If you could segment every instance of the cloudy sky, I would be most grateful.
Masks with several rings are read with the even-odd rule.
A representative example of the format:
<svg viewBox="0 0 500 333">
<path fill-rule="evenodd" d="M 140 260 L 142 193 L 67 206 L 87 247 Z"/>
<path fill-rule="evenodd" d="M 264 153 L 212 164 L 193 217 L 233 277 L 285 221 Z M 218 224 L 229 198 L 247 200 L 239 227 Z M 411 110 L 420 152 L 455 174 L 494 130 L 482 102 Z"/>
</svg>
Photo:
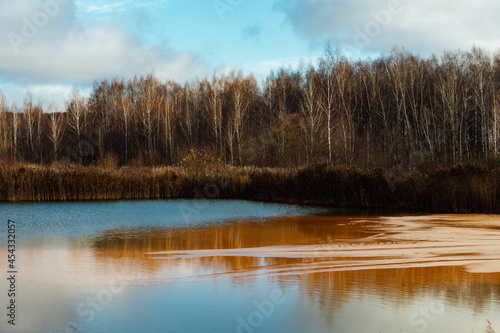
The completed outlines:
<svg viewBox="0 0 500 333">
<path fill-rule="evenodd" d="M 53 100 L 61 106 L 73 87 L 88 92 L 94 80 L 117 77 L 131 78 L 136 75 L 154 72 L 159 78 L 184 82 L 196 76 L 203 77 L 232 70 L 251 72 L 263 79 L 272 69 L 297 65 L 300 60 L 315 62 L 328 43 L 353 57 L 376 57 L 381 54 L 387 54 L 394 45 L 402 46 L 419 55 L 441 54 L 443 50 L 470 49 L 474 44 L 493 52 L 500 49 L 500 20 L 496 17 L 500 11 L 500 2 L 496 0 L 465 1 L 461 0 L 352 0 L 156 0 L 0 0 L 0 87 L 9 102 L 21 105 L 28 89 L 33 94 L 34 101 L 41 101 L 46 106 Z"/>
</svg>

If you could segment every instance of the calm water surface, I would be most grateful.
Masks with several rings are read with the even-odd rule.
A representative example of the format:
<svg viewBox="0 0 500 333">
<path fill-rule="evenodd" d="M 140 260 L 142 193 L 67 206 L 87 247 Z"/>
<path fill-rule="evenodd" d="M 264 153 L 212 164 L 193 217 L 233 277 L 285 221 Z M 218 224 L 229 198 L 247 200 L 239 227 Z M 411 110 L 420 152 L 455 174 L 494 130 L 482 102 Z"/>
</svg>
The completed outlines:
<svg viewBox="0 0 500 333">
<path fill-rule="evenodd" d="M 0 219 L 4 220 L 0 240 L 0 263 L 3 276 L 7 275 L 6 219 L 16 220 L 17 227 L 16 327 L 7 324 L 7 280 L 0 279 L 0 303 L 4 313 L 1 317 L 0 332 L 54 333 L 67 332 L 364 332 L 485 332 L 489 322 L 500 333 L 500 258 L 496 244 L 500 244 L 500 221 L 496 217 L 466 216 L 359 216 L 309 207 L 230 201 L 175 200 L 97 203 L 0 204 Z"/>
</svg>

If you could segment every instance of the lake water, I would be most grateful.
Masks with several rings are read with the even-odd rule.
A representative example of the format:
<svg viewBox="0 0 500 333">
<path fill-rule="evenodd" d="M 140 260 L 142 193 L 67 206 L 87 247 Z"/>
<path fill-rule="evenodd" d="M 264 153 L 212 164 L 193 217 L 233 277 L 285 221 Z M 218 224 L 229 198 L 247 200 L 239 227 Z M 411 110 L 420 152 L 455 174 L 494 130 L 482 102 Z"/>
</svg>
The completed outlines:
<svg viewBox="0 0 500 333">
<path fill-rule="evenodd" d="M 387 332 L 487 332 L 488 320 L 495 332 L 500 332 L 500 218 L 496 216 L 466 215 L 416 216 L 385 216 L 298 206 L 230 201 L 172 200 L 87 203 L 0 204 L 0 270 L 3 276 L 0 282 L 1 332 L 51 333 L 70 332 L 220 332 Z M 16 221 L 16 327 L 8 324 L 7 219 Z"/>
</svg>

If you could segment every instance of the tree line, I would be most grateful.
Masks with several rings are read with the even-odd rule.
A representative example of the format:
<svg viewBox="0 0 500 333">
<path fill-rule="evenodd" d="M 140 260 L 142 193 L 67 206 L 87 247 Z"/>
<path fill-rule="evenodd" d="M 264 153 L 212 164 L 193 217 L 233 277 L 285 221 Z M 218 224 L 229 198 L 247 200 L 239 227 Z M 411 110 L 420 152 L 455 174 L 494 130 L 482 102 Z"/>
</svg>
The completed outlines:
<svg viewBox="0 0 500 333">
<path fill-rule="evenodd" d="M 75 88 L 61 110 L 54 104 L 45 109 L 28 93 L 22 106 L 9 105 L 0 90 L 0 160 L 20 160 L 40 164 L 51 164 L 62 160 L 85 165 L 112 159 L 119 165 L 176 165 L 193 150 L 201 150 L 223 163 L 239 166 L 249 165 L 265 167 L 296 167 L 316 163 L 386 167 L 403 163 L 409 165 L 430 161 L 450 163 L 482 159 L 498 155 L 500 147 L 500 54 L 492 55 L 478 47 L 467 51 L 449 51 L 438 57 L 422 58 L 403 49 L 394 48 L 389 55 L 373 60 L 354 61 L 329 47 L 317 64 L 302 64 L 296 68 L 282 68 L 272 73 L 260 84 L 254 76 L 235 73 L 192 80 L 184 84 L 161 81 L 152 74 L 127 80 L 119 79 L 96 81 L 87 99 Z"/>
</svg>

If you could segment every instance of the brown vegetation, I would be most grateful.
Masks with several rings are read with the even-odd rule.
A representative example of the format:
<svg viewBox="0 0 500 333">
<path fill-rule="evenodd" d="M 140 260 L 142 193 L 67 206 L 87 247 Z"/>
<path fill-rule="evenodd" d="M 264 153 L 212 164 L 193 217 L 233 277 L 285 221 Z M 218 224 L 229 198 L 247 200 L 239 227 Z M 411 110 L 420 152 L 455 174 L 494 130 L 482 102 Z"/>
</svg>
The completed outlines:
<svg viewBox="0 0 500 333">
<path fill-rule="evenodd" d="M 380 168 L 362 169 L 354 167 L 336 167 L 322 164 L 291 170 L 287 169 L 221 166 L 192 169 L 188 166 L 170 167 L 138 167 L 58 166 L 51 167 L 31 166 L 12 166 L 0 168 L 0 201 L 14 202 L 27 201 L 63 201 L 153 199 L 183 198 L 238 199 L 345 207 L 406 209 L 431 212 L 478 213 L 500 213 L 500 168 L 477 164 L 468 164 L 427 169 L 395 170 L 386 171 Z"/>
</svg>

